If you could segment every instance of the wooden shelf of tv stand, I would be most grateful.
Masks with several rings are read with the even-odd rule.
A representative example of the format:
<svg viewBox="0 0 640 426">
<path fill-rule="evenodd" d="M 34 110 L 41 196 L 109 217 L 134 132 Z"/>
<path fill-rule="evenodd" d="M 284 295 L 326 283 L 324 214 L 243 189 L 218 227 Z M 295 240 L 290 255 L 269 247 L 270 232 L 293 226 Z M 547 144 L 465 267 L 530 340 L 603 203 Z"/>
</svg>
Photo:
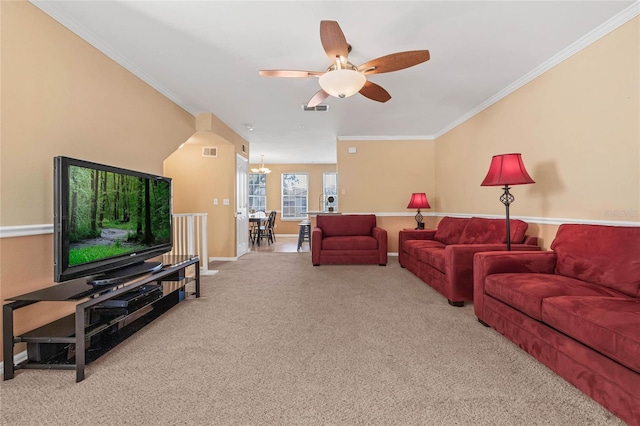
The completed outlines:
<svg viewBox="0 0 640 426">
<path fill-rule="evenodd" d="M 10 298 L 11 302 L 3 306 L 3 358 L 4 381 L 13 378 L 16 369 L 76 369 L 76 383 L 85 378 L 85 365 L 103 354 L 179 302 L 178 290 L 184 290 L 188 283 L 195 282 L 195 298 L 200 296 L 199 260 L 197 256 L 165 256 L 161 258 L 165 265 L 160 271 L 139 276 L 122 283 L 95 287 L 87 285 L 85 279 L 58 284 L 53 287 Z M 13 311 L 41 301 L 77 301 L 75 313 L 18 336 L 13 336 Z M 117 299 L 124 294 L 149 283 L 161 284 L 163 294 L 158 298 L 138 306 L 130 312 L 110 316 L 106 315 L 94 323 L 87 324 L 87 318 L 96 308 L 100 309 L 106 300 Z M 26 361 L 14 365 L 13 356 L 13 344 L 22 342 L 31 343 L 57 343 L 73 345 L 75 355 L 64 361 L 55 361 L 43 363 Z M 89 352 L 88 347 L 89 339 L 118 327 L 111 342 L 96 352 Z M 184 275 L 186 268 L 194 264 L 195 274 L 188 276 Z"/>
</svg>

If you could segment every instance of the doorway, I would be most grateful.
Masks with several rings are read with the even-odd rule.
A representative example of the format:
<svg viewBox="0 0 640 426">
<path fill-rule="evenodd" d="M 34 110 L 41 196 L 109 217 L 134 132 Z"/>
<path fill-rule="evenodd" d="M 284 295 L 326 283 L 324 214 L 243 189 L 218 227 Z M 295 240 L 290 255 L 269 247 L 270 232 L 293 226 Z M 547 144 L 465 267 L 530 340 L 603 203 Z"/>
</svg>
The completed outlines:
<svg viewBox="0 0 640 426">
<path fill-rule="evenodd" d="M 249 228 L 249 224 L 247 211 L 248 205 L 248 159 L 236 153 L 236 235 L 237 247 L 236 256 L 240 257 L 248 252 Z"/>
</svg>

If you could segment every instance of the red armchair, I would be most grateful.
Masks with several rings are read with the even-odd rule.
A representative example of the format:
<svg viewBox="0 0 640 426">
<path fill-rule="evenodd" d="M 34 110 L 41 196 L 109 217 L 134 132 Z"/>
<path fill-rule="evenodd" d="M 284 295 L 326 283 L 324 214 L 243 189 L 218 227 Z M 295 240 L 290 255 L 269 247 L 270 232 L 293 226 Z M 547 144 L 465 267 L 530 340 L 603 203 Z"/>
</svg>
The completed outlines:
<svg viewBox="0 0 640 426">
<path fill-rule="evenodd" d="M 387 231 L 376 226 L 376 216 L 372 214 L 365 215 L 319 215 L 311 236 L 311 252 L 313 265 L 318 266 L 322 264 L 377 264 L 383 266 L 387 265 Z"/>
</svg>

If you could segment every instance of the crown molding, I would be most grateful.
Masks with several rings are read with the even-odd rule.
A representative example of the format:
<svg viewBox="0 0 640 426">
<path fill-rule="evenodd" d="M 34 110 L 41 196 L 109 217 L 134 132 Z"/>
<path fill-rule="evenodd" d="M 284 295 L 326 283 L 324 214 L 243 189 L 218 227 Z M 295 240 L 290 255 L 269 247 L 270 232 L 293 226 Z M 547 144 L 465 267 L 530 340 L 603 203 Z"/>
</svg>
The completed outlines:
<svg viewBox="0 0 640 426">
<path fill-rule="evenodd" d="M 180 101 L 176 95 L 138 67 L 130 60 L 119 52 L 111 48 L 98 36 L 81 25 L 75 20 L 61 12 L 54 1 L 36 0 L 30 0 L 28 1 L 60 23 L 92 46 L 123 67 L 186 111 L 195 116 L 202 111 L 196 111 L 191 108 Z"/>
<path fill-rule="evenodd" d="M 479 105 L 441 129 L 433 135 L 398 136 L 337 136 L 338 140 L 346 141 L 387 140 L 434 140 L 440 137 L 513 92 L 586 47 L 640 14 L 640 1 L 635 1 L 634 3 L 551 58 L 497 93 Z M 179 100 L 176 95 L 138 67 L 125 56 L 108 46 L 101 38 L 61 12 L 53 1 L 39 0 L 28 0 L 34 5 L 86 41 L 94 47 L 139 78 L 186 111 L 195 116 L 200 113 Z"/>
<path fill-rule="evenodd" d="M 435 140 L 450 131 L 517 90 L 562 62 L 634 18 L 640 14 L 640 1 L 636 1 L 628 7 L 561 51 L 557 54 L 497 93 L 432 135 L 412 136 L 338 136 L 337 140 L 346 141 L 381 140 Z"/>
<path fill-rule="evenodd" d="M 378 141 L 401 140 L 435 140 L 435 136 L 431 135 L 412 135 L 408 136 L 403 136 L 337 136 L 337 141 Z"/>
<path fill-rule="evenodd" d="M 549 70 L 624 24 L 640 14 L 640 1 L 636 1 L 630 6 L 582 37 L 554 56 L 497 93 L 482 103 L 440 130 L 431 137 L 436 139 L 457 127 L 474 116 L 492 105 L 525 85 Z"/>
</svg>

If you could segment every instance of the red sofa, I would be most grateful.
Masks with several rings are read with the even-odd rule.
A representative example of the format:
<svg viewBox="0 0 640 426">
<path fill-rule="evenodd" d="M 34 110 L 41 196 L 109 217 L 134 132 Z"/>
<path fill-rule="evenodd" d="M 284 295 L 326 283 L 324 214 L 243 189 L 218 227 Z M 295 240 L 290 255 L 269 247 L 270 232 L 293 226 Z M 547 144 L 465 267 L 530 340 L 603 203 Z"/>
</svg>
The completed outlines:
<svg viewBox="0 0 640 426">
<path fill-rule="evenodd" d="M 322 264 L 378 264 L 382 266 L 387 265 L 387 232 L 376 225 L 376 216 L 372 214 L 364 215 L 318 215 L 316 225 L 312 231 L 311 240 L 311 253 L 313 266 L 318 266 Z"/>
<path fill-rule="evenodd" d="M 477 318 L 484 324 L 492 327 L 630 425 L 640 425 L 640 227 L 624 227 L 568 224 L 560 226 L 551 246 L 552 251 L 509 253 L 478 253 L 474 259 L 474 307 Z"/>
<path fill-rule="evenodd" d="M 437 230 L 403 230 L 399 232 L 399 245 L 398 252 L 400 265 L 409 270 L 446 297 L 450 305 L 460 307 L 467 301 L 473 300 L 473 257 L 476 252 L 506 250 L 506 222 L 501 219 L 444 217 L 438 224 Z M 519 220 L 510 220 L 511 250 L 539 250 L 536 237 L 528 237 L 524 234 L 529 226 L 526 222 Z"/>
</svg>

